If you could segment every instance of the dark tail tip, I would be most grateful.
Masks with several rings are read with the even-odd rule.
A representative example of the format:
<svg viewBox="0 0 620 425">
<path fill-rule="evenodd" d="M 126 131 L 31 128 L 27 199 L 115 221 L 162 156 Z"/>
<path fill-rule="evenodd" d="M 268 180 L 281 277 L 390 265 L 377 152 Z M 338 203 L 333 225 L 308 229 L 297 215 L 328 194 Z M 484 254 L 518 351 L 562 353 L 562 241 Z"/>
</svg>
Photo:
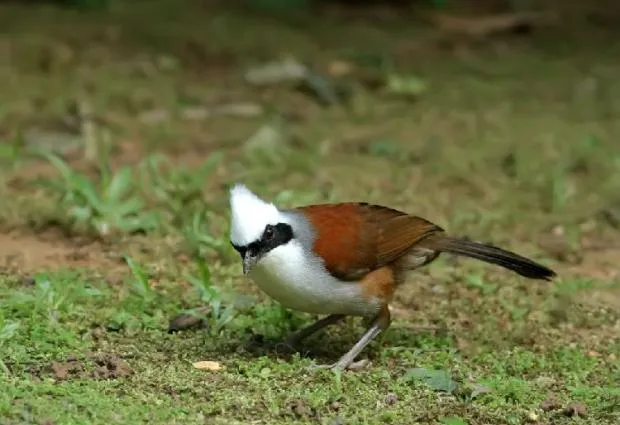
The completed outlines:
<svg viewBox="0 0 620 425">
<path fill-rule="evenodd" d="M 463 239 L 457 239 L 445 238 L 440 243 L 440 250 L 477 259 L 483 261 L 501 266 L 505 268 L 513 271 L 522 276 L 532 279 L 537 279 L 549 281 L 556 276 L 555 272 L 549 268 L 517 254 L 494 246 L 480 243 Z"/>
<path fill-rule="evenodd" d="M 515 262 L 510 265 L 506 265 L 505 267 L 517 273 L 522 276 L 533 279 L 537 279 L 549 281 L 553 279 L 557 275 L 554 271 L 545 266 L 541 265 L 530 260 L 528 263 L 522 262 Z"/>
</svg>

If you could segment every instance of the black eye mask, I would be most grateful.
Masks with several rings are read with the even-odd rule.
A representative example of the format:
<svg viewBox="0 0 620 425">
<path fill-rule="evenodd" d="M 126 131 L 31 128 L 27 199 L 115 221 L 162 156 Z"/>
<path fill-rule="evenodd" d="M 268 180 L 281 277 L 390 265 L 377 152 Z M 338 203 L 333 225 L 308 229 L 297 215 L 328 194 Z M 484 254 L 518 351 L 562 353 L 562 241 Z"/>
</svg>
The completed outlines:
<svg viewBox="0 0 620 425">
<path fill-rule="evenodd" d="M 292 228 L 288 223 L 279 223 L 276 225 L 267 225 L 260 239 L 244 246 L 238 246 L 231 242 L 232 247 L 241 255 L 242 259 L 248 255 L 254 258 L 261 258 L 270 251 L 289 242 L 294 236 Z"/>
</svg>

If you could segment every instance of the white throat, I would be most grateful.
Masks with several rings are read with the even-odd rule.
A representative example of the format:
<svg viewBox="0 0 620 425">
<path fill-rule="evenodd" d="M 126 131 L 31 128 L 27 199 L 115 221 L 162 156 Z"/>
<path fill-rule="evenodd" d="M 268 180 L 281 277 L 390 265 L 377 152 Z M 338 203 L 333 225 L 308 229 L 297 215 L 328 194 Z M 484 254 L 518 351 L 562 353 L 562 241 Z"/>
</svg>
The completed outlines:
<svg viewBox="0 0 620 425">
<path fill-rule="evenodd" d="M 326 270 L 321 259 L 305 249 L 298 240 L 293 239 L 289 242 L 270 251 L 252 270 L 249 275 L 254 282 L 269 296 L 279 302 L 285 307 L 313 314 L 341 314 L 359 316 L 371 316 L 377 313 L 381 306 L 381 301 L 377 299 L 370 299 L 362 293 L 362 285 L 358 282 L 345 282 L 334 277 Z"/>
</svg>

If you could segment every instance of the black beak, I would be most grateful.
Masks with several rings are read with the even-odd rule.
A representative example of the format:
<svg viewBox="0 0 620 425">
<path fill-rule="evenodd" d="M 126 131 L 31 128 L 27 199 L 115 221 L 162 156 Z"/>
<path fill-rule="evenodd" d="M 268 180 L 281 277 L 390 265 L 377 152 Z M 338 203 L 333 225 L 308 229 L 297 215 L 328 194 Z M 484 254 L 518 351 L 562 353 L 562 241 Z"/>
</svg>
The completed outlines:
<svg viewBox="0 0 620 425">
<path fill-rule="evenodd" d="M 248 250 L 244 253 L 242 263 L 243 261 L 243 274 L 246 275 L 251 271 L 252 267 L 256 264 L 259 259 L 259 257 L 254 255 L 253 254 L 250 250 Z"/>
</svg>

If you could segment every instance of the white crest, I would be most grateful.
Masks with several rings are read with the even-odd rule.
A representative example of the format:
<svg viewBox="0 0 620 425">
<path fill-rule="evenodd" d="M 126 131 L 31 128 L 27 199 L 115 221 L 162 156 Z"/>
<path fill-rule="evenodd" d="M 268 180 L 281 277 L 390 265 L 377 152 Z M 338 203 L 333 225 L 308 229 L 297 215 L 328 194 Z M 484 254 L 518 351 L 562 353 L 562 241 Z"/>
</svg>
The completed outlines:
<svg viewBox="0 0 620 425">
<path fill-rule="evenodd" d="M 260 239 L 267 224 L 275 225 L 282 221 L 279 211 L 276 206 L 261 199 L 247 188 L 245 185 L 238 183 L 230 190 L 231 224 L 231 231 L 230 238 L 232 243 L 239 246 L 243 246 Z"/>
</svg>

